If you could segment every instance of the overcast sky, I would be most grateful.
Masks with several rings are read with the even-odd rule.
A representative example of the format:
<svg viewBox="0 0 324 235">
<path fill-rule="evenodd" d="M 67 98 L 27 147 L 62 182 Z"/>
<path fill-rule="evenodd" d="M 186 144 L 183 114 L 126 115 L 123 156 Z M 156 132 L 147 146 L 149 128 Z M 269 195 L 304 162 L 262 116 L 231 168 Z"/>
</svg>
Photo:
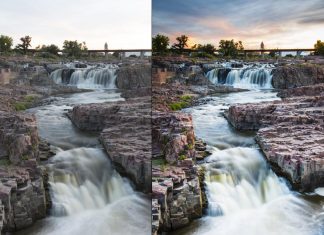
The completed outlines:
<svg viewBox="0 0 324 235">
<path fill-rule="evenodd" d="M 1 1 L 0 12 L 0 34 L 11 36 L 16 44 L 21 36 L 30 35 L 32 38 L 32 47 L 42 44 L 55 44 L 61 47 L 65 39 L 72 40 L 85 41 L 89 49 L 103 49 L 106 41 L 110 49 L 122 49 L 151 48 L 151 0 L 50 0 L 7 0 Z"/>
<path fill-rule="evenodd" d="M 190 44 L 201 43 L 201 44 L 210 43 L 217 45 L 220 39 L 229 39 L 242 40 L 245 48 L 259 48 L 261 41 L 264 41 L 266 48 L 290 48 L 294 47 L 301 48 L 313 47 L 317 39 L 324 41 L 324 0 L 216 0 L 153 0 L 153 35 L 159 33 L 169 35 L 173 43 L 176 36 L 183 34 L 190 36 Z"/>
</svg>

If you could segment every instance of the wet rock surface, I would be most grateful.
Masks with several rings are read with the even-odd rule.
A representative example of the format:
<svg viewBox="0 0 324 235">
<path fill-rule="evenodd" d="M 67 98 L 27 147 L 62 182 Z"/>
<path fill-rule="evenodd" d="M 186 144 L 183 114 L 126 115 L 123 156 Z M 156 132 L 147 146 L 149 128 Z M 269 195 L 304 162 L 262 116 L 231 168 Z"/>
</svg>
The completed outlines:
<svg viewBox="0 0 324 235">
<path fill-rule="evenodd" d="M 125 101 L 97 104 L 84 104 L 75 106 L 69 115 L 73 123 L 80 129 L 86 131 L 101 131 L 100 139 L 108 155 L 120 173 L 129 177 L 139 190 L 150 193 L 151 185 L 151 102 L 150 97 L 131 98 Z"/>
<path fill-rule="evenodd" d="M 238 130 L 258 130 L 256 139 L 268 160 L 273 166 L 275 171 L 280 174 L 286 176 L 295 188 L 301 191 L 313 191 L 316 187 L 324 187 L 324 133 L 323 129 L 324 125 L 324 96 L 301 96 L 284 99 L 282 101 L 266 102 L 255 104 L 248 104 L 231 106 L 225 115 L 231 124 Z M 307 95 L 310 90 L 319 88 L 304 88 L 300 87 L 286 92 L 290 95 L 296 94 L 301 95 L 301 91 L 305 91 Z"/>
<path fill-rule="evenodd" d="M 195 139 L 192 122 L 192 118 L 189 114 L 174 112 L 154 112 L 152 123 L 153 156 L 152 175 L 152 197 L 154 202 L 159 205 L 152 208 L 154 214 L 159 214 L 153 222 L 153 233 L 159 231 L 167 231 L 177 229 L 188 225 L 193 219 L 200 218 L 203 212 L 202 196 L 202 192 L 198 175 L 199 166 L 196 165 L 196 159 L 199 154 L 196 150 L 195 145 Z"/>
</svg>

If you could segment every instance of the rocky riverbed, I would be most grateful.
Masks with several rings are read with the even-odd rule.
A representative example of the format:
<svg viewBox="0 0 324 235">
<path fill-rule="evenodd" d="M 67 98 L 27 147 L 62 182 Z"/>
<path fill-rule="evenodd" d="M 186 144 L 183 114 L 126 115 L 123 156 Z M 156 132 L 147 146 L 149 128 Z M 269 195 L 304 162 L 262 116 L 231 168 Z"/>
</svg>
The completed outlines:
<svg viewBox="0 0 324 235">
<path fill-rule="evenodd" d="M 295 188 L 301 191 L 312 191 L 317 188 L 324 186 L 324 161 L 323 157 L 324 147 L 323 143 L 324 139 L 324 97 L 322 94 L 324 83 L 318 85 L 291 89 L 278 93 L 282 96 L 289 97 L 280 101 L 257 103 L 259 104 L 248 104 L 231 106 L 225 114 L 230 123 L 237 129 L 242 130 L 258 130 L 256 139 L 269 162 L 273 164 L 274 168 L 279 174 L 284 175 L 289 179 Z"/>
<path fill-rule="evenodd" d="M 57 110 L 50 105 L 65 99 L 67 93 L 90 92 L 90 96 L 95 94 L 86 89 L 79 89 L 75 86 L 67 86 L 63 84 L 56 84 L 49 76 L 48 71 L 54 71 L 62 68 L 62 64 L 57 66 L 49 64 L 45 66 L 34 65 L 31 60 L 26 66 L 26 61 L 4 61 L 5 75 L 8 80 L 0 88 L 0 158 L 0 199 L 2 203 L 0 210 L 3 226 L 2 231 L 11 232 L 27 228 L 34 224 L 38 220 L 46 217 L 51 207 L 51 196 L 53 192 L 48 192 L 51 188 L 48 182 L 47 160 L 55 154 L 51 149 L 49 144 L 39 138 L 36 116 L 24 110 L 31 108 L 44 105 L 53 111 L 51 115 L 61 115 L 61 109 Z M 137 65 L 130 64 L 122 66 L 118 72 L 116 82 L 128 101 L 122 102 L 86 105 L 82 107 L 76 106 L 71 112 L 70 118 L 84 133 L 96 131 L 99 135 L 101 130 L 100 140 L 102 144 L 118 171 L 131 179 L 137 189 L 147 193 L 151 192 L 151 166 L 150 162 L 151 156 L 151 140 L 150 136 L 151 130 L 150 126 L 151 122 L 150 73 L 150 65 Z M 143 197 L 137 199 L 135 194 L 133 198 L 139 203 L 138 209 L 146 203 Z M 59 117 L 50 119 L 55 122 L 50 125 L 56 126 L 58 120 L 63 118 Z M 117 177 L 115 180 L 122 182 L 121 188 L 130 187 Z M 31 231 L 37 231 L 43 226 L 36 226 Z M 42 135 L 45 127 L 43 123 L 38 123 L 42 128 Z M 84 134 L 86 139 L 93 141 L 93 138 Z M 56 140 L 55 132 L 49 139 Z M 46 108 L 37 115 L 46 114 Z M 52 99 L 53 94 L 61 96 Z M 28 229 L 26 234 L 34 234 Z M 67 142 L 62 148 L 70 146 Z M 102 102 L 98 96 L 95 100 Z M 134 98 L 128 100 L 129 96 Z M 80 93 L 80 98 L 84 97 Z M 111 171 L 110 167 L 106 171 Z"/>
</svg>

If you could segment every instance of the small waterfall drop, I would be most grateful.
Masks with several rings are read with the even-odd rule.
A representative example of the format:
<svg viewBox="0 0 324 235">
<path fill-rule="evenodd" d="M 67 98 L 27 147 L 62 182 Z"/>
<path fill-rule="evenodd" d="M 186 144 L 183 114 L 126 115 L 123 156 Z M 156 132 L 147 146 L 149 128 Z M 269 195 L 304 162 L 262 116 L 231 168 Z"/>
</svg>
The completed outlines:
<svg viewBox="0 0 324 235">
<path fill-rule="evenodd" d="M 113 169 L 110 162 L 104 154 L 102 150 L 89 148 L 77 148 L 75 149 L 60 152 L 52 159 L 50 164 L 51 170 L 50 182 L 51 188 L 54 215 L 73 215 L 88 210 L 105 208 L 105 205 L 113 203 L 128 195 L 133 193 L 131 187 Z"/>
<path fill-rule="evenodd" d="M 235 88 L 252 89 L 272 89 L 272 77 L 271 72 L 273 67 L 270 65 L 263 65 L 253 66 L 249 65 L 247 66 L 243 66 L 243 68 L 231 68 L 226 77 L 222 78 L 219 78 L 219 68 L 209 71 L 206 75 L 209 80 L 214 84 L 222 84 L 235 87 Z M 229 69 L 229 65 L 223 65 L 227 66 L 222 69 Z"/>
<path fill-rule="evenodd" d="M 54 81 L 54 83 L 58 84 L 62 84 L 62 73 L 63 69 L 58 69 L 54 71 L 50 74 L 50 79 Z"/>
<path fill-rule="evenodd" d="M 81 69 L 72 69 L 74 70 L 69 79 L 65 79 L 68 81 L 67 85 L 75 86 L 79 88 L 92 89 L 116 89 L 116 75 L 115 73 L 118 67 L 113 65 L 108 65 L 104 67 L 102 66 L 92 67 Z M 62 84 L 63 79 L 62 78 L 62 73 L 63 69 L 55 71 L 51 73 L 50 78 L 57 84 Z"/>
</svg>

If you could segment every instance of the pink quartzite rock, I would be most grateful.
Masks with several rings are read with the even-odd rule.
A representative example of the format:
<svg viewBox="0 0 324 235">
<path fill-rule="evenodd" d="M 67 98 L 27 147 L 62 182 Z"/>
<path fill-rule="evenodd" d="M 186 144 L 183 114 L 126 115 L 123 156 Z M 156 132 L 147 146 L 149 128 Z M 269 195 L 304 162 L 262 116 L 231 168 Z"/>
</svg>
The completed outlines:
<svg viewBox="0 0 324 235">
<path fill-rule="evenodd" d="M 279 101 L 250 104 L 237 105 L 231 106 L 225 115 L 231 124 L 236 128 L 240 130 L 258 130 L 256 139 L 268 160 L 273 166 L 276 172 L 287 177 L 296 189 L 303 191 L 313 191 L 315 188 L 324 186 L 324 96 L 301 96 L 286 99 Z M 311 88 L 295 88 L 293 91 L 285 93 L 300 95 L 302 90 L 307 94 Z"/>
<path fill-rule="evenodd" d="M 115 165 L 119 173 L 128 176 L 135 184 L 137 188 L 145 192 L 150 192 L 151 188 L 151 160 L 152 152 L 151 148 L 152 144 L 151 139 L 151 104 L 150 97 L 146 96 L 143 97 L 130 99 L 126 101 L 96 104 L 84 104 L 75 106 L 68 115 L 76 126 L 82 130 L 91 131 L 101 131 L 100 139 L 109 157 Z"/>
</svg>

